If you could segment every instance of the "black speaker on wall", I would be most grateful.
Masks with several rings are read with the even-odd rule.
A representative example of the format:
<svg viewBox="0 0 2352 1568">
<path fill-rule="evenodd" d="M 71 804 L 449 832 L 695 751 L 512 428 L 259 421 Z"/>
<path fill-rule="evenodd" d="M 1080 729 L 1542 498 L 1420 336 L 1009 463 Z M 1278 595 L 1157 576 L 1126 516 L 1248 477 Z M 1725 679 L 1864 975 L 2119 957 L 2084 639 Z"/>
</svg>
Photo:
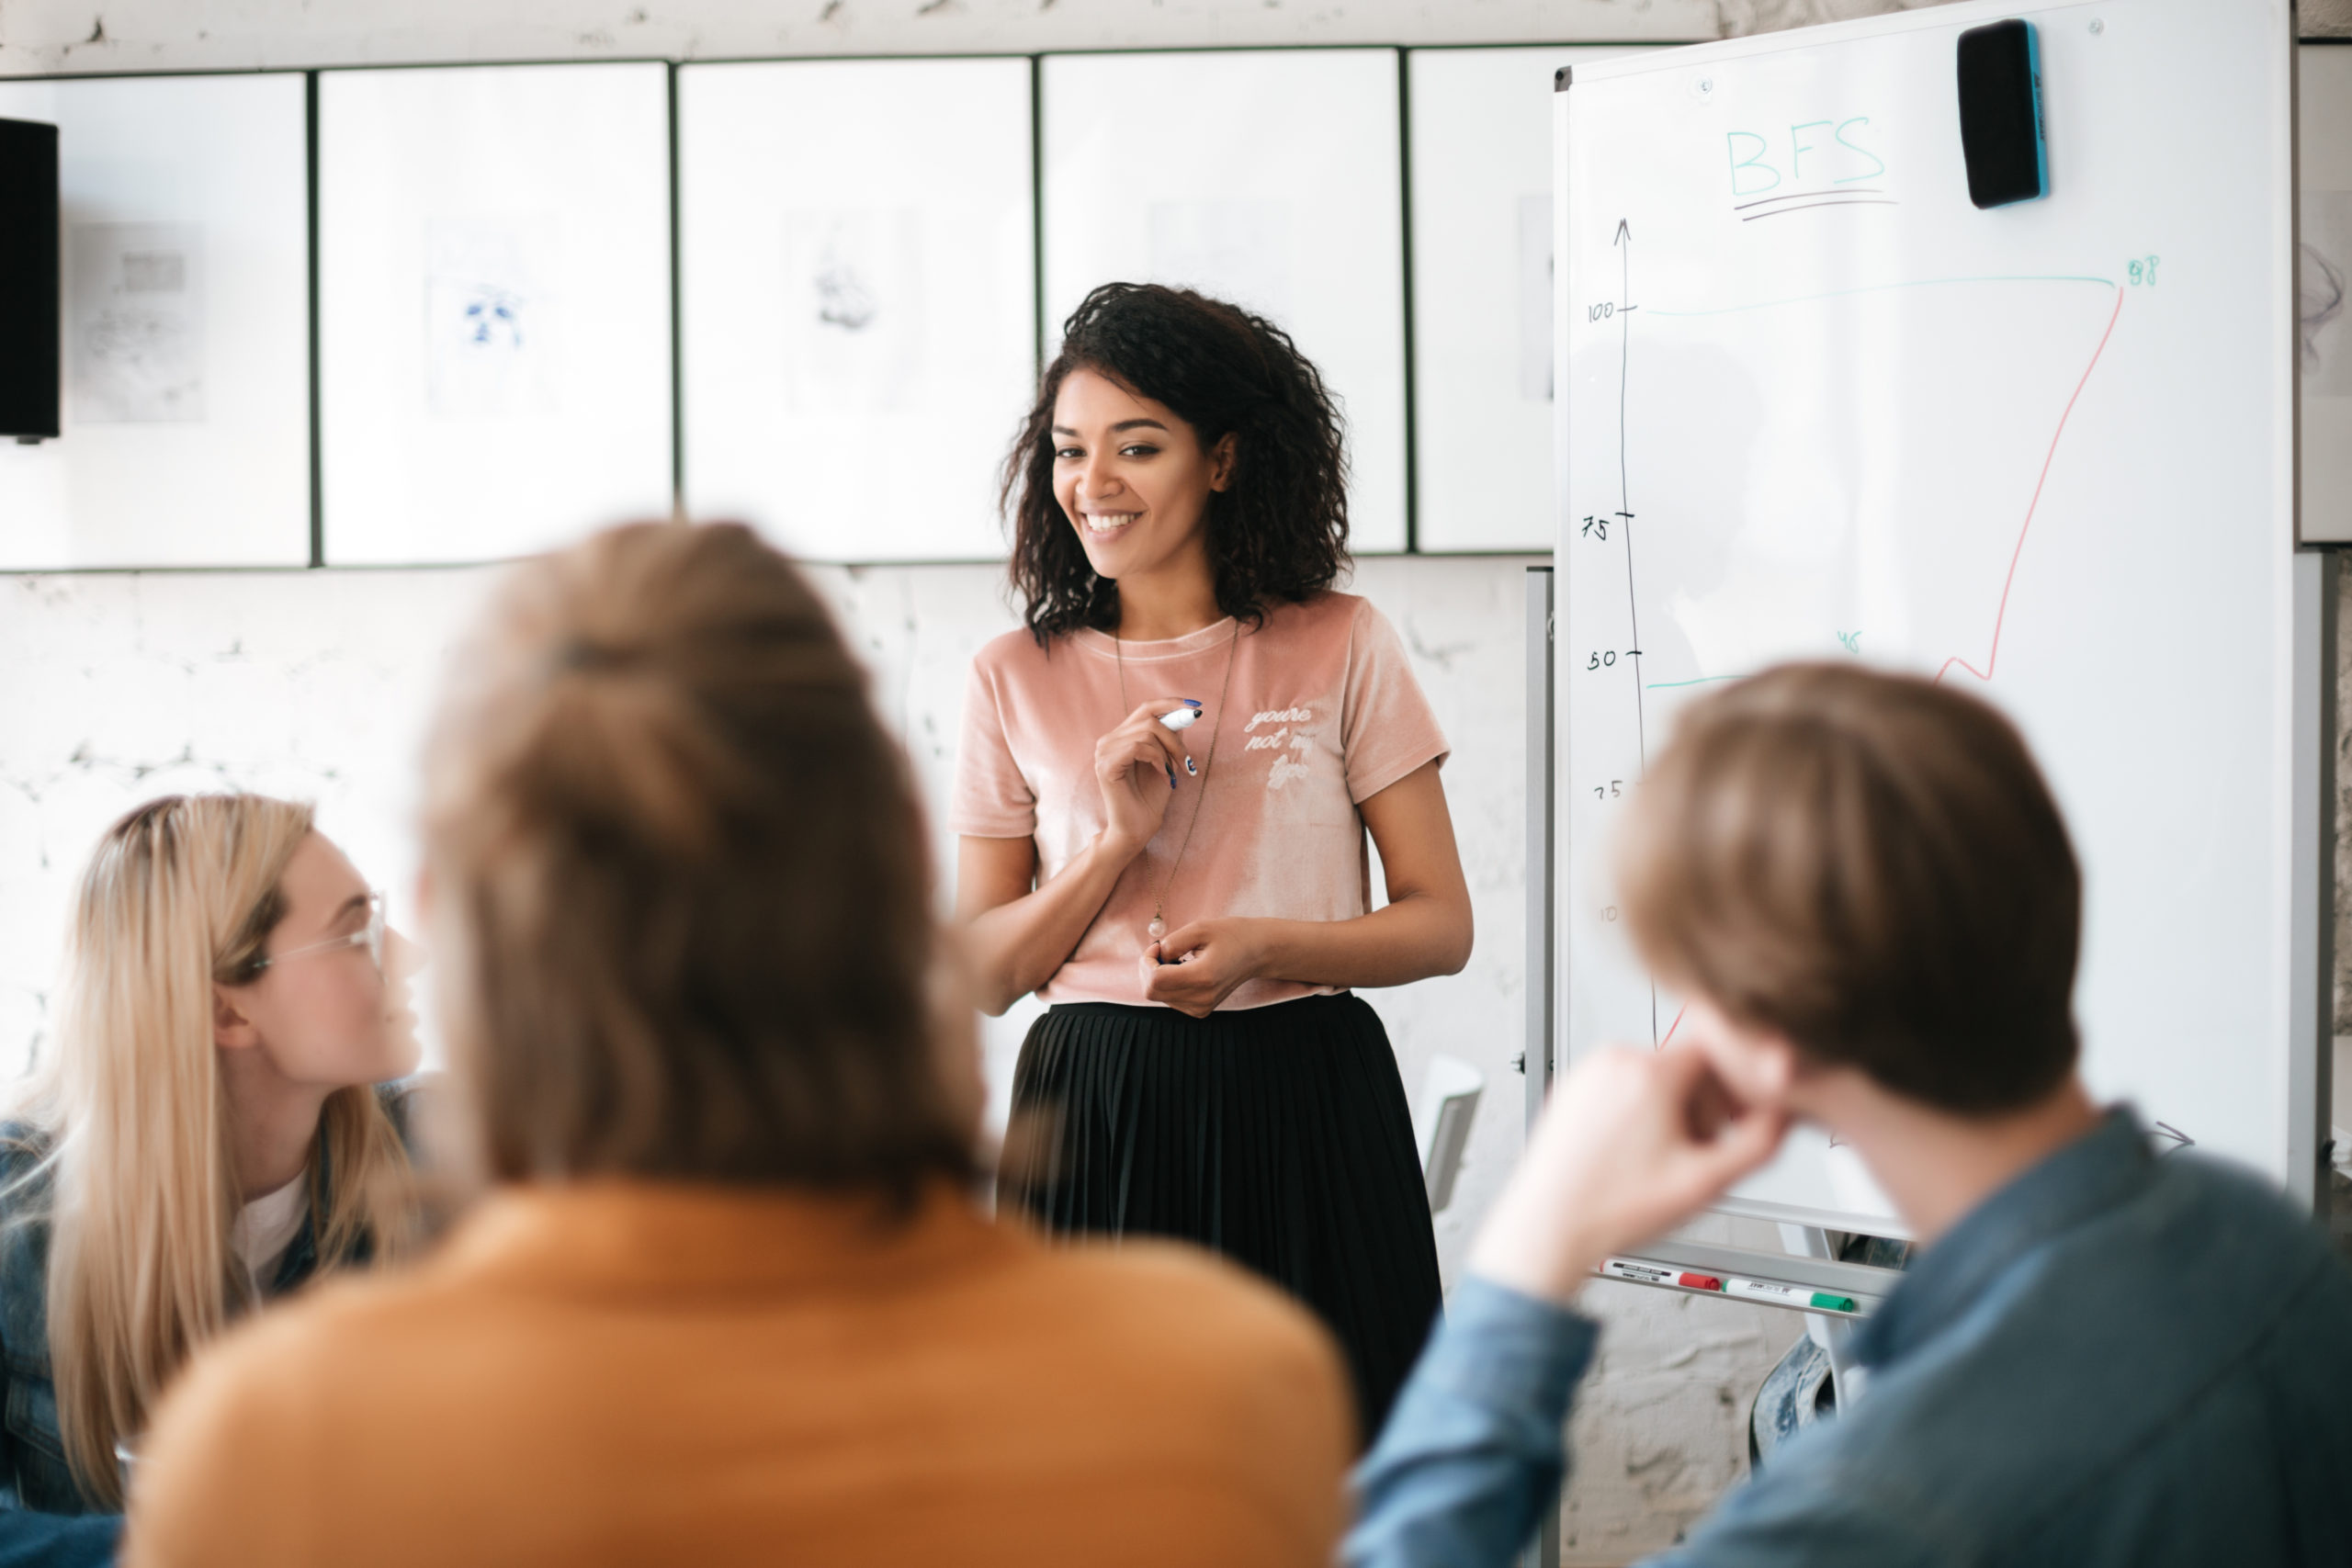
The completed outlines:
<svg viewBox="0 0 2352 1568">
<path fill-rule="evenodd" d="M 0 119 L 0 436 L 29 442 L 60 434 L 61 321 L 58 130 L 45 123 Z"/>
</svg>

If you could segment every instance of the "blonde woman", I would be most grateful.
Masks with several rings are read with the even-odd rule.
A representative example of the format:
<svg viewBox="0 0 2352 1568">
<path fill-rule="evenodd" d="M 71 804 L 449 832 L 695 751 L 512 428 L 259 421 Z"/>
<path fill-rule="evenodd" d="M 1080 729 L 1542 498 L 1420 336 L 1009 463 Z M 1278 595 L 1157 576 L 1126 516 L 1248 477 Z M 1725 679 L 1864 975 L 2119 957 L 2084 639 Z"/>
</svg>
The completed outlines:
<svg viewBox="0 0 2352 1568">
<path fill-rule="evenodd" d="M 110 1514 L 122 1506 L 117 1445 L 135 1443 L 161 1391 L 190 1353 L 254 1303 L 398 1241 L 412 1204 L 399 1098 L 369 1087 L 413 1071 L 418 1050 L 406 996 L 407 950 L 383 924 L 382 904 L 303 807 L 252 795 L 158 798 L 120 819 L 101 839 L 79 887 L 57 1036 L 0 1137 L 0 1373 L 6 1381 L 0 1464 L 23 1512 L 0 1513 L 0 1555 L 55 1525 L 37 1514 Z"/>
</svg>

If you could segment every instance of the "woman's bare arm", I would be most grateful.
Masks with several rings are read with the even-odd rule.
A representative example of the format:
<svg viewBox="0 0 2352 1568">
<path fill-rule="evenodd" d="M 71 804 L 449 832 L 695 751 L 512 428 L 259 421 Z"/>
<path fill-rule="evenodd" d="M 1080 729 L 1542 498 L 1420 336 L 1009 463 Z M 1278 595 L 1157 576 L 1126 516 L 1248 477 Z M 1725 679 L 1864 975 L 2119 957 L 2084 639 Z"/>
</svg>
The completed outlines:
<svg viewBox="0 0 2352 1568">
<path fill-rule="evenodd" d="M 1044 985 L 1074 950 L 1140 846 L 1124 846 L 1106 830 L 1043 887 L 1034 887 L 1037 854 L 1034 839 L 960 838 L 956 915 L 966 932 L 966 951 L 977 1004 L 990 1016 L 1001 1016 L 1015 1000 Z"/>
</svg>

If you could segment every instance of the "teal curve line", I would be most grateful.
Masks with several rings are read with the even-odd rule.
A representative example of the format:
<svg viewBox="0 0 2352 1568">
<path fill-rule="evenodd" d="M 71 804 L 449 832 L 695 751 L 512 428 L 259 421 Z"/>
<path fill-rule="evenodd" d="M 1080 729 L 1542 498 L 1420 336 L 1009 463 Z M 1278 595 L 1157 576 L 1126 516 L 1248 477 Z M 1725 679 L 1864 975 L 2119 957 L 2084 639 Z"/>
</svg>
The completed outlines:
<svg viewBox="0 0 2352 1568">
<path fill-rule="evenodd" d="M 1915 280 L 1857 287 L 1826 292 L 1700 310 L 1674 310 L 1653 307 L 1645 308 L 1650 315 L 1683 318 L 1705 317 L 1890 290 L 1967 284 L 2011 283 L 2073 283 L 2094 284 L 2111 288 L 2120 288 L 2112 279 L 2082 275 L 1984 275 Z"/>
<path fill-rule="evenodd" d="M 1730 680 L 1741 679 L 1739 675 L 1719 675 L 1681 681 L 1645 683 L 1645 690 L 1668 689 Z"/>
</svg>

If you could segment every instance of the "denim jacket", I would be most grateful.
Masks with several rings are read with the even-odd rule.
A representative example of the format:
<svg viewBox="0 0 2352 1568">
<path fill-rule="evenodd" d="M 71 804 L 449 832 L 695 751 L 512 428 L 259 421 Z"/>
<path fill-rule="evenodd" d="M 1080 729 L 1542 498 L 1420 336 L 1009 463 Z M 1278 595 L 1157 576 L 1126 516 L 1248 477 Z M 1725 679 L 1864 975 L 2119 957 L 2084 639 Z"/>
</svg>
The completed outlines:
<svg viewBox="0 0 2352 1568">
<path fill-rule="evenodd" d="M 0 1486 L 13 1494 L 14 1509 L 62 1515 L 90 1514 L 94 1507 L 72 1475 L 62 1447 L 47 1325 L 47 1270 L 51 1229 L 47 1220 L 51 1177 L 40 1168 L 47 1141 L 37 1130 L 18 1122 L 0 1122 Z M 276 1296 L 296 1289 L 318 1270 L 317 1248 L 308 1214 L 282 1257 L 266 1294 Z M 413 1082 L 381 1086 L 376 1091 L 405 1144 L 410 1142 L 409 1111 Z M 0 1499 L 0 1568 L 14 1561 L 12 1510 Z M 332 1181 L 332 1155 L 322 1128 L 322 1178 Z M 368 1249 L 364 1242 L 355 1261 L 365 1261 Z"/>
<path fill-rule="evenodd" d="M 1955 1568 L 1989 1563 L 2098 1568 L 2323 1568 L 2352 1563 L 2352 1272 L 2272 1189 L 2192 1154 L 2152 1155 L 2136 1119 L 2121 1110 L 1982 1202 L 1919 1258 L 1860 1336 L 1855 1350 L 1872 1376 L 1864 1397 L 1788 1442 L 1656 1568 Z M 1589 1318 L 1476 1279 L 1462 1285 L 1357 1479 L 1361 1518 L 1342 1554 L 1349 1568 L 1505 1568 L 1555 1498 L 1565 1467 L 1562 1426 L 1598 1337 Z"/>
</svg>

